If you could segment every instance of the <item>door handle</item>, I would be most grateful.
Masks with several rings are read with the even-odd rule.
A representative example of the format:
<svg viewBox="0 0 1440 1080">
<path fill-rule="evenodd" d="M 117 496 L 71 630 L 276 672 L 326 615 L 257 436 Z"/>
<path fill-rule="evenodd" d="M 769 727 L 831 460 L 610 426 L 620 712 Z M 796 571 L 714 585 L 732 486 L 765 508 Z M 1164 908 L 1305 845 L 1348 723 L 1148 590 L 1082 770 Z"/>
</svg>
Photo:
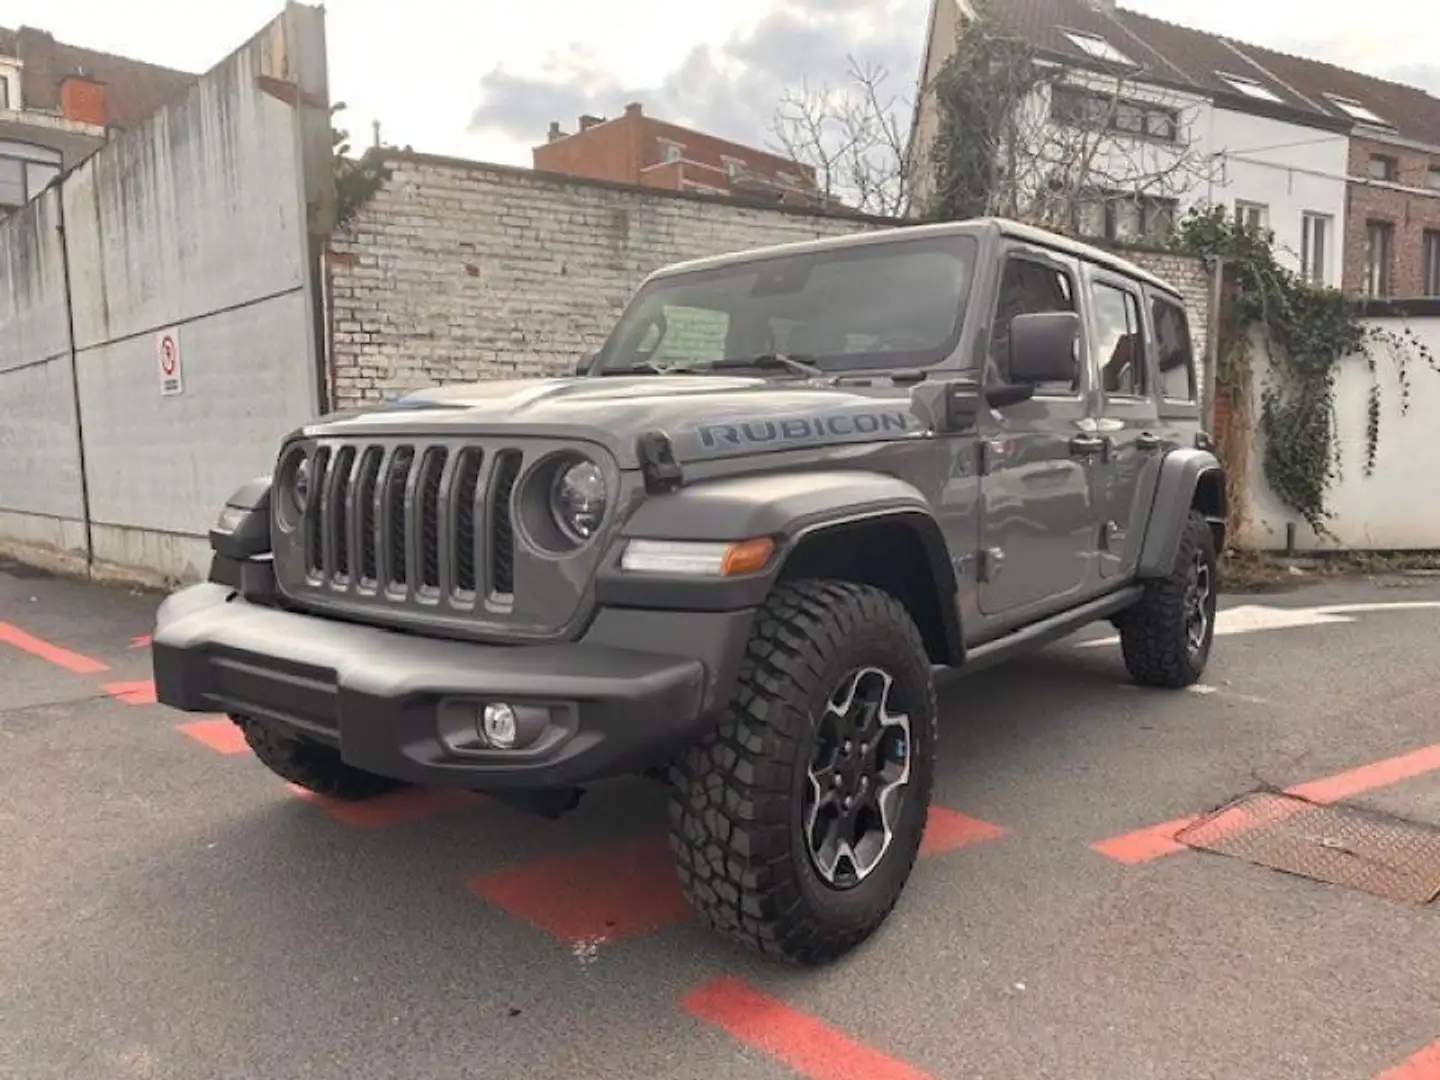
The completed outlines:
<svg viewBox="0 0 1440 1080">
<path fill-rule="evenodd" d="M 1100 453 L 1104 450 L 1107 440 L 1093 435 L 1077 435 L 1069 441 L 1070 456 L 1080 458 L 1087 458 Z"/>
<path fill-rule="evenodd" d="M 1150 432 L 1142 432 L 1137 436 L 1135 441 L 1137 448 L 1143 451 L 1152 451 L 1160 448 L 1162 441 L 1160 436 Z"/>
</svg>

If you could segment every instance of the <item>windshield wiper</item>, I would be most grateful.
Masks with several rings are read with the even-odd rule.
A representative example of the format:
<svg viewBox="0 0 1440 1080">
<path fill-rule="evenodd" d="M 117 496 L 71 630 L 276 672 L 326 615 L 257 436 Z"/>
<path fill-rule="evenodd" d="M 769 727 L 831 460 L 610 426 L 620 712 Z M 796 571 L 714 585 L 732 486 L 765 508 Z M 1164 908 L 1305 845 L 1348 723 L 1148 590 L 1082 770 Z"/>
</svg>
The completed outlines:
<svg viewBox="0 0 1440 1080">
<path fill-rule="evenodd" d="M 812 376 L 825 376 L 826 372 L 814 364 L 784 353 L 774 352 L 750 357 L 729 357 L 717 360 L 705 361 L 690 366 L 691 370 L 723 370 L 753 368 L 784 368 Z"/>
</svg>

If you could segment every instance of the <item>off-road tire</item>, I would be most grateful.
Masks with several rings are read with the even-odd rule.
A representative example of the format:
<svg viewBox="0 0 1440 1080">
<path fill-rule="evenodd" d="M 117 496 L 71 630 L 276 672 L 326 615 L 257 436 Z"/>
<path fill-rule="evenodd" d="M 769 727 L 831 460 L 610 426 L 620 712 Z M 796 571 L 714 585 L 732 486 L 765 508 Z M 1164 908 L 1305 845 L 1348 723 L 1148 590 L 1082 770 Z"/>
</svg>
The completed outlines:
<svg viewBox="0 0 1440 1080">
<path fill-rule="evenodd" d="M 1144 597 L 1115 620 L 1120 635 L 1123 660 L 1132 679 L 1141 686 L 1178 689 L 1195 684 L 1204 673 L 1213 641 L 1218 585 L 1218 567 L 1213 535 L 1206 520 L 1199 512 L 1191 510 L 1185 523 L 1173 568 L 1167 577 L 1146 581 Z M 1198 567 L 1204 567 L 1209 584 L 1206 630 L 1200 648 L 1192 648 L 1187 636 L 1187 598 Z"/>
<path fill-rule="evenodd" d="M 401 782 L 357 769 L 345 763 L 333 748 L 282 732 L 274 726 L 250 717 L 233 715 L 231 719 L 242 729 L 246 742 L 260 762 L 280 777 L 310 791 L 343 801 L 357 801 L 376 796 L 403 786 Z"/>
<path fill-rule="evenodd" d="M 808 580 L 780 584 L 757 614 L 732 702 L 717 730 L 682 754 L 672 769 L 674 784 L 669 806 L 671 841 L 682 889 L 703 922 L 723 936 L 764 954 L 803 964 L 826 964 L 866 941 L 890 915 L 914 867 L 928 812 L 933 781 L 937 712 L 930 661 L 917 628 L 900 601 L 880 589 L 842 581 Z M 893 840 L 869 876 L 843 891 L 827 884 L 814 867 L 801 823 L 817 717 L 846 674 L 864 666 L 877 666 L 893 677 L 898 710 L 909 714 L 910 779 L 893 828 Z"/>
</svg>

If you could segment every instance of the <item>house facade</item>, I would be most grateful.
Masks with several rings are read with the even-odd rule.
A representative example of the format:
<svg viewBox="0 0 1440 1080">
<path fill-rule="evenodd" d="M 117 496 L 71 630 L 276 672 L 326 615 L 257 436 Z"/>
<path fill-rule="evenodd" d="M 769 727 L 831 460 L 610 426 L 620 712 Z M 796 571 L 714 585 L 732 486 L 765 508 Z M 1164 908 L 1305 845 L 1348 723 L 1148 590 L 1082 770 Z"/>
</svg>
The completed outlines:
<svg viewBox="0 0 1440 1080">
<path fill-rule="evenodd" d="M 59 42 L 49 32 L 23 26 L 17 30 L 0 28 L 0 217 L 37 196 L 60 173 L 71 168 L 102 146 L 114 131 L 138 122 L 187 89 L 196 76 Z"/>
<path fill-rule="evenodd" d="M 1069 225 L 1083 236 L 1114 241 L 1154 240 L 1174 216 L 1190 206 L 1220 205 L 1240 220 L 1271 230 L 1279 258 L 1307 279 L 1357 295 L 1440 295 L 1440 123 L 1440 102 L 1422 92 L 1300 58 L 1275 53 L 1124 10 L 1105 0 L 1009 0 L 985 5 L 984 14 L 1002 33 L 1025 40 L 1038 59 L 1059 69 L 1058 86 L 1044 95 L 1071 99 L 1077 87 L 1088 87 L 1098 95 L 1089 109 L 1049 105 L 1047 117 L 1063 146 L 1065 129 L 1106 127 L 1103 146 L 1092 140 L 1081 155 L 1088 176 L 1070 176 L 1073 183 L 1106 188 L 1102 213 L 1083 204 Z M 927 153 L 940 128 L 939 109 L 930 87 L 976 12 L 970 0 L 934 0 L 912 138 L 914 210 L 923 214 L 935 188 Z M 1156 144 L 1168 145 L 1171 159 L 1183 162 L 1163 177 Z"/>
<path fill-rule="evenodd" d="M 580 116 L 575 132 L 565 133 L 558 122 L 551 123 L 546 143 L 532 149 L 532 166 L 537 170 L 668 190 L 754 198 L 786 205 L 820 206 L 826 201 L 817 188 L 814 168 L 784 157 L 645 115 L 641 103 L 630 103 L 619 117 Z"/>
</svg>

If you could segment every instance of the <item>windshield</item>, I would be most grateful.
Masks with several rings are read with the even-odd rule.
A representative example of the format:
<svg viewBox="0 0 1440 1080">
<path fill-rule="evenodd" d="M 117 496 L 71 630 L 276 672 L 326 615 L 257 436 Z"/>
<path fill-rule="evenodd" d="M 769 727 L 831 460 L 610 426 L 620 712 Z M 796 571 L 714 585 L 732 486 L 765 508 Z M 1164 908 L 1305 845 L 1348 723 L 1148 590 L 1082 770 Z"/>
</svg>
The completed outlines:
<svg viewBox="0 0 1440 1080">
<path fill-rule="evenodd" d="M 658 279 L 643 287 L 627 308 L 596 359 L 598 373 L 702 370 L 780 354 L 829 371 L 865 368 L 930 366 L 947 356 L 954 347 L 971 286 L 978 245 L 971 235 L 951 235 L 852 247 L 746 263 Z M 793 375 L 793 365 L 770 363 L 764 366 Z"/>
</svg>

